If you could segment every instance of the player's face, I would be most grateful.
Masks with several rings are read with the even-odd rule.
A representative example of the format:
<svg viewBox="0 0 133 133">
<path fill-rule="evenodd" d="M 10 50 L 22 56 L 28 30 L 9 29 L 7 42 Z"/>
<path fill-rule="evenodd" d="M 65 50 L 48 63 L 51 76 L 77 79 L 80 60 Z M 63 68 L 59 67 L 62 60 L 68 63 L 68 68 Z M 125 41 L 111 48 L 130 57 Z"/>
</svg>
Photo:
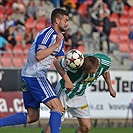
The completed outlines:
<svg viewBox="0 0 133 133">
<path fill-rule="evenodd" d="M 68 26 L 68 16 L 64 15 L 60 20 L 58 26 L 61 32 L 67 31 L 66 30 Z"/>
</svg>

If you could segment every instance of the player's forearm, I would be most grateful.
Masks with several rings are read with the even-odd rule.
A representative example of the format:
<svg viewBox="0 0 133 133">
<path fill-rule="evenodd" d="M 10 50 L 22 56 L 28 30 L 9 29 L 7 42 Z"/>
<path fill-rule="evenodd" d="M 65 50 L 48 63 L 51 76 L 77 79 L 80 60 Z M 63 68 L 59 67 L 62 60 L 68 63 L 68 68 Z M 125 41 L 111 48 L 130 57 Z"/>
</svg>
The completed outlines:
<svg viewBox="0 0 133 133">
<path fill-rule="evenodd" d="M 103 76 L 107 84 L 109 89 L 110 94 L 114 99 L 116 97 L 116 93 L 114 89 L 112 87 L 110 73 L 109 72 L 105 72 L 107 73 L 103 74 Z"/>
<path fill-rule="evenodd" d="M 50 55 L 55 49 L 59 47 L 59 45 L 57 44 L 55 44 L 47 48 L 40 50 L 36 53 L 36 57 L 37 61 L 40 61 Z"/>
<path fill-rule="evenodd" d="M 70 81 L 70 79 L 67 74 L 65 70 L 61 67 L 60 62 L 60 60 L 59 59 L 55 59 L 54 62 L 53 62 L 56 69 L 64 80 L 66 81 Z"/>
<path fill-rule="evenodd" d="M 112 87 L 111 79 L 110 74 L 111 73 L 107 72 L 103 74 L 104 79 L 107 84 L 109 89 Z"/>
<path fill-rule="evenodd" d="M 66 72 L 65 71 L 61 66 L 60 63 L 60 59 L 55 59 L 53 63 L 57 71 L 58 71 L 62 78 L 64 76 Z"/>
</svg>

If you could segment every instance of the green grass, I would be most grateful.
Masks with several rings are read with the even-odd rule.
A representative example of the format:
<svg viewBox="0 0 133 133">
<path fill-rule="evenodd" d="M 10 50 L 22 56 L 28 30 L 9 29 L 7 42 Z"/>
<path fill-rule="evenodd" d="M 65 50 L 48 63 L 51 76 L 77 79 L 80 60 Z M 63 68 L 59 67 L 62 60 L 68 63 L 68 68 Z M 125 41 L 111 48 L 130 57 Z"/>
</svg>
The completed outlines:
<svg viewBox="0 0 133 133">
<path fill-rule="evenodd" d="M 0 133 L 41 133 L 39 132 L 43 129 L 39 128 L 28 128 L 30 127 L 26 128 L 22 128 L 14 127 L 16 128 L 11 127 L 7 127 L 5 128 L 6 127 L 0 129 Z M 133 133 L 133 128 L 92 128 L 90 132 L 88 133 Z M 75 129 L 73 128 L 62 128 L 61 131 L 61 133 L 74 133 Z"/>
</svg>

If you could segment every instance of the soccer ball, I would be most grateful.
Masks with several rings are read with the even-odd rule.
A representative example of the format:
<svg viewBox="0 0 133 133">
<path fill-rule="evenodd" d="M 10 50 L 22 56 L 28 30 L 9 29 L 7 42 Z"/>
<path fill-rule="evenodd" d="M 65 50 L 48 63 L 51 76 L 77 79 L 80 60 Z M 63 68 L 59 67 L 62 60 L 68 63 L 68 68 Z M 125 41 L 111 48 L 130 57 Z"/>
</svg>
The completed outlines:
<svg viewBox="0 0 133 133">
<path fill-rule="evenodd" d="M 83 64 L 84 60 L 84 56 L 83 55 L 79 50 L 73 49 L 69 51 L 68 51 L 65 56 L 65 60 L 66 66 L 67 66 L 71 69 L 76 69 L 80 68 Z"/>
</svg>

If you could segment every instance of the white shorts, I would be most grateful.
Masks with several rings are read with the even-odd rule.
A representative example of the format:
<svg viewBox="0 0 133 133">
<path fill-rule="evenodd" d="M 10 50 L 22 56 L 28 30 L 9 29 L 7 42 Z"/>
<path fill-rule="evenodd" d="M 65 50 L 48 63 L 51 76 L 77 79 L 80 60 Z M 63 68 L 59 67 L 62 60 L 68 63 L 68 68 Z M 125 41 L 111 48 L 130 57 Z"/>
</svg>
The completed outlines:
<svg viewBox="0 0 133 133">
<path fill-rule="evenodd" d="M 66 111 L 67 113 L 69 118 L 77 117 L 80 118 L 90 118 L 90 110 L 88 105 L 87 100 L 85 95 L 79 96 L 75 96 L 74 98 L 70 99 L 68 97 L 64 91 L 63 90 L 59 97 L 64 108 L 64 114 L 65 116 Z M 64 116 L 62 118 L 62 120 L 64 120 Z"/>
</svg>

